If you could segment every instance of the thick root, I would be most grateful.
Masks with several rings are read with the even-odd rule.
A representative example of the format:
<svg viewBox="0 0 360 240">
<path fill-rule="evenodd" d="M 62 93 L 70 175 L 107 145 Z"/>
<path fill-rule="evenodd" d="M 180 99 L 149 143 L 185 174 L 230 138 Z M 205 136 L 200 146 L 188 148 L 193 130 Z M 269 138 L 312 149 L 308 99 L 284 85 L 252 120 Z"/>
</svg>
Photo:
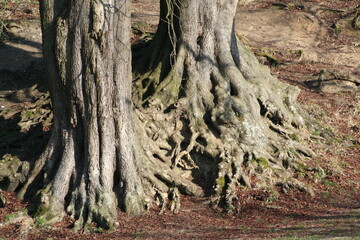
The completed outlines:
<svg viewBox="0 0 360 240">
<path fill-rule="evenodd" d="M 268 68 L 259 64 L 255 57 L 242 44 L 238 43 L 239 55 L 227 55 L 223 51 L 217 58 L 217 65 L 210 67 L 206 63 L 186 61 L 186 52 L 181 46 L 175 64 L 182 72 L 171 70 L 161 83 L 160 71 L 153 71 L 144 85 L 144 78 L 139 78 L 134 90 L 141 94 L 134 99 L 137 108 L 138 126 L 143 126 L 144 131 L 137 132 L 144 146 L 145 160 L 143 164 L 148 171 L 145 178 L 157 189 L 165 193 L 173 186 L 177 187 L 181 193 L 199 195 L 204 194 L 213 196 L 213 202 L 232 211 L 239 187 L 253 188 L 294 187 L 313 194 L 313 189 L 295 178 L 297 171 L 306 171 L 303 162 L 306 158 L 315 156 L 314 152 L 303 144 L 309 134 L 305 128 L 305 122 L 295 102 L 299 91 L 296 87 L 285 85 L 272 77 Z M 193 191 L 201 186 L 202 191 Z M 147 92 L 146 97 L 138 97 Z M 227 66 L 224 70 L 220 66 Z M 155 69 L 161 69 L 160 65 Z"/>
<path fill-rule="evenodd" d="M 116 209 L 115 194 L 113 193 L 107 193 L 109 194 L 102 193 L 98 199 L 96 199 L 96 202 L 86 202 L 81 205 L 71 205 L 67 208 L 69 214 L 73 213 L 72 215 L 76 220 L 74 224 L 74 230 L 76 231 L 81 229 L 85 229 L 85 231 L 91 231 L 91 226 L 93 226 L 93 223 L 96 223 L 96 227 L 99 228 L 105 229 L 110 231 L 114 230 L 119 227 L 119 223 L 117 220 L 117 215 L 116 210 L 114 213 L 114 209 Z M 73 208 L 74 206 L 82 211 L 77 211 Z"/>
<path fill-rule="evenodd" d="M 48 189 L 44 189 L 37 195 L 35 199 L 33 204 L 29 207 L 29 212 L 34 218 L 36 223 L 37 222 L 41 222 L 43 226 L 44 225 L 50 225 L 57 222 L 61 221 L 66 214 L 64 208 L 64 204 L 49 193 Z"/>
</svg>

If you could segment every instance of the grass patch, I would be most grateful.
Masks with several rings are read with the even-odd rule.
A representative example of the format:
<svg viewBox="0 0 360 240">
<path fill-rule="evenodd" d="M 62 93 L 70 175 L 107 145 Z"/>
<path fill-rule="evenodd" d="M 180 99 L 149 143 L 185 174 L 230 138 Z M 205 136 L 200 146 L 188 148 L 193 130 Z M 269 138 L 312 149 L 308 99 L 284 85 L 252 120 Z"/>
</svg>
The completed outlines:
<svg viewBox="0 0 360 240">
<path fill-rule="evenodd" d="M 40 218 L 36 219 L 36 220 L 35 224 L 39 227 L 45 226 L 46 224 L 46 220 L 43 218 Z"/>
<path fill-rule="evenodd" d="M 13 214 L 9 214 L 4 217 L 4 221 L 7 222 L 11 221 L 10 220 L 15 218 L 16 216 L 17 218 L 17 215 L 12 213 Z"/>
</svg>

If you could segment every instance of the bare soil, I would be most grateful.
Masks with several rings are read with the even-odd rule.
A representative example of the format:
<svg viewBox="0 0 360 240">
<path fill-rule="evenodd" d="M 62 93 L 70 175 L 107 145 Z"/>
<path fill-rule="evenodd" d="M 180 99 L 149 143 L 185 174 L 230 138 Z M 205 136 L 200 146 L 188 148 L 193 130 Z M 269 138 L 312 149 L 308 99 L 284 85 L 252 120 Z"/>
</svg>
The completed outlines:
<svg viewBox="0 0 360 240">
<path fill-rule="evenodd" d="M 292 239 L 360 239 L 360 94 L 359 89 L 360 67 L 360 31 L 352 28 L 348 20 L 355 15 L 360 2 L 351 0 L 321 1 L 317 0 L 291 1 L 260 0 L 240 7 L 236 18 L 236 31 L 238 36 L 254 51 L 261 61 L 270 66 L 273 74 L 281 80 L 298 87 L 302 90 L 298 100 L 312 116 L 322 121 L 328 130 L 329 136 L 315 132 L 309 141 L 317 154 L 316 158 L 306 163 L 309 166 L 321 166 L 326 173 L 315 178 L 305 175 L 300 176 L 315 188 L 316 196 L 312 197 L 296 190 L 291 190 L 278 196 L 271 191 L 252 190 L 239 192 L 241 211 L 231 215 L 210 207 L 206 198 L 194 198 L 183 196 L 180 213 L 174 214 L 168 211 L 159 216 L 160 209 L 154 209 L 139 217 L 132 217 L 119 212 L 120 229 L 108 234 L 95 226 L 92 234 L 74 233 L 70 230 L 72 219 L 65 219 L 61 223 L 51 226 L 41 222 L 33 222 L 24 212 L 28 203 L 16 200 L 14 193 L 2 192 L 6 200 L 5 208 L 0 208 L 0 238 L 7 239 L 267 239 L 271 238 Z M 24 98 L 20 101 L 16 101 L 7 94 L 25 89 L 37 83 L 42 91 L 46 91 L 41 63 L 41 36 L 38 17 L 37 2 L 7 0 L 0 4 L 1 20 L 10 28 L 1 32 L 0 53 L 0 107 L 2 108 L 0 120 L 0 155 L 7 153 L 18 155 L 22 161 L 31 161 L 37 157 L 47 140 L 49 126 L 45 127 L 39 123 L 17 137 L 17 141 L 4 144 L 5 140 L 22 130 L 17 125 L 19 120 L 16 114 L 8 116 L 10 112 L 18 113 L 28 108 L 37 98 Z M 148 41 L 152 37 L 158 22 L 158 0 L 134 0 L 133 13 L 133 42 Z M 322 92 L 322 86 L 331 82 L 338 86 L 343 82 L 349 82 L 353 84 L 351 89 L 339 87 L 335 93 Z M 334 79 L 318 79 L 324 71 L 339 71 L 348 77 L 330 76 Z M 7 118 L 2 115 L 6 110 Z"/>
</svg>

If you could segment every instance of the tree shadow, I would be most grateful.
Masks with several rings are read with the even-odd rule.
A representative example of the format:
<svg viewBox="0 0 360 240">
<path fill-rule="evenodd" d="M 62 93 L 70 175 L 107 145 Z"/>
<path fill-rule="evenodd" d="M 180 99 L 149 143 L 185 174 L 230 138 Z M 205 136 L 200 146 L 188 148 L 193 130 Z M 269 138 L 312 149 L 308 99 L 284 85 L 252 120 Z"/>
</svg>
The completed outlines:
<svg viewBox="0 0 360 240">
<path fill-rule="evenodd" d="M 6 154 L 10 154 L 17 157 L 22 161 L 30 162 L 30 166 L 36 160 L 46 146 L 50 135 L 50 131 L 44 131 L 42 124 L 34 124 L 29 130 L 24 131 L 19 124 L 24 114 L 31 114 L 39 109 L 35 102 L 41 94 L 48 90 L 42 56 L 42 48 L 41 43 L 18 36 L 10 36 L 6 41 L 0 42 L 0 138 L 0 160 Z M 33 92 L 39 94 L 34 97 Z"/>
<path fill-rule="evenodd" d="M 119 238 L 163 239 L 333 239 L 337 238 L 346 239 L 352 239 L 355 237 L 360 237 L 360 208 L 355 208 L 341 213 L 333 213 L 329 211 L 323 212 L 318 212 L 310 215 L 286 213 L 281 212 L 281 210 L 274 210 L 270 215 L 266 216 L 264 214 L 256 215 L 252 215 L 252 220 L 248 220 L 248 215 L 243 220 L 241 216 L 211 215 L 207 220 L 203 212 L 193 213 L 181 213 L 175 216 L 163 216 L 166 220 L 159 220 L 154 228 L 145 230 L 139 227 L 115 235 Z M 146 215 L 143 220 L 138 219 L 147 223 Z M 153 217 L 150 221 L 154 221 Z"/>
<path fill-rule="evenodd" d="M 22 88 L 29 87 L 35 84 L 39 83 L 36 78 L 33 77 L 35 72 L 44 72 L 43 68 L 42 57 L 42 46 L 40 42 L 32 41 L 20 36 L 11 36 L 5 41 L 0 41 L 0 59 L 2 59 L 0 62 L 0 91 L 13 90 L 17 90 Z M 29 74 L 31 76 L 29 79 Z"/>
</svg>

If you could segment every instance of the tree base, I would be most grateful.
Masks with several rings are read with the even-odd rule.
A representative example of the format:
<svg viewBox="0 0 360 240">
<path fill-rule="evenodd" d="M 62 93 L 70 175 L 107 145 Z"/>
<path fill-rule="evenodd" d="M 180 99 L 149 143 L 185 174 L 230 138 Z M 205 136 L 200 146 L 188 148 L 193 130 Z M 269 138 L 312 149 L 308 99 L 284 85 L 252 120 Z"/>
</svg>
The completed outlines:
<svg viewBox="0 0 360 240">
<path fill-rule="evenodd" d="M 233 210 L 237 196 L 237 190 L 242 186 L 249 189 L 282 187 L 283 191 L 291 187 L 313 194 L 312 188 L 295 177 L 298 172 L 311 171 L 303 161 L 316 155 L 306 145 L 306 140 L 309 135 L 304 118 L 300 114 L 296 101 L 299 91 L 296 87 L 287 85 L 278 81 L 270 73 L 269 69 L 259 63 L 255 57 L 242 43 L 238 42 L 236 54 L 219 54 L 213 58 L 217 60 L 215 65 L 210 64 L 208 59 L 201 61 L 192 59 L 192 54 L 186 47 L 180 46 L 173 67 L 165 78 L 161 74 L 163 68 L 161 64 L 137 76 L 134 99 L 138 115 L 137 129 L 145 129 L 139 134 L 143 148 L 143 165 L 146 173 L 144 177 L 149 182 L 148 186 L 156 191 L 167 192 L 170 187 L 177 187 L 181 193 L 199 196 L 207 195 L 212 197 L 214 203 Z"/>
</svg>

